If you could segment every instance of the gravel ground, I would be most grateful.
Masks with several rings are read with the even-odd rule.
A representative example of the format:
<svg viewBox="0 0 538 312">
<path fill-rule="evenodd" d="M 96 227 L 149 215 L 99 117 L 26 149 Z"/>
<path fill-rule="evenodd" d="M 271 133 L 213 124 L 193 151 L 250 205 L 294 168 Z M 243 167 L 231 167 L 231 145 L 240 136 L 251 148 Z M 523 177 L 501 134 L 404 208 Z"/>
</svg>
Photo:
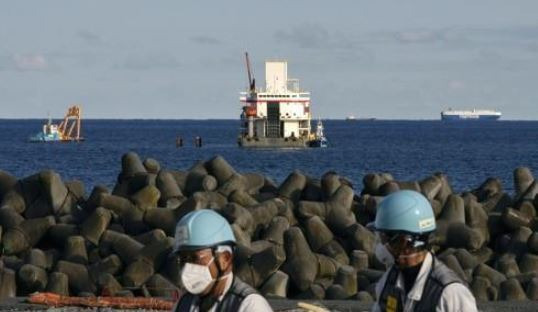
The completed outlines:
<svg viewBox="0 0 538 312">
<path fill-rule="evenodd" d="M 127 310 L 104 308 L 82 309 L 78 307 L 47 308 L 46 306 L 24 303 L 25 298 L 12 298 L 0 303 L 0 311 L 50 311 L 66 312 L 85 311 L 112 311 L 116 312 L 121 311 L 151 311 L 149 310 L 137 310 L 133 309 Z M 537 307 L 537 303 L 533 301 L 523 301 L 519 302 L 511 301 L 499 301 L 497 302 L 491 302 L 479 303 L 479 310 L 486 312 L 527 312 L 536 311 Z M 370 311 L 371 304 L 360 303 L 347 300 L 334 300 L 330 301 L 302 301 L 324 307 L 332 311 L 351 312 L 355 312 Z M 276 312 L 277 311 L 297 312 L 306 310 L 296 308 L 299 301 L 291 300 L 268 300 Z"/>
</svg>

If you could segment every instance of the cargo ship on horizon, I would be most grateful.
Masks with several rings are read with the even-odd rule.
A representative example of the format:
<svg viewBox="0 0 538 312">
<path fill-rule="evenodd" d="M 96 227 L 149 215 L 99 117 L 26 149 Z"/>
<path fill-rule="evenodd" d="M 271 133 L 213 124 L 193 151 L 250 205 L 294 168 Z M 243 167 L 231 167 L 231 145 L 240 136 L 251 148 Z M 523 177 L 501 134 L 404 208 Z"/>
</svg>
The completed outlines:
<svg viewBox="0 0 538 312">
<path fill-rule="evenodd" d="M 502 116 L 501 112 L 493 110 L 482 109 L 462 110 L 452 110 L 450 107 L 449 109 L 441 112 L 441 120 L 446 121 L 491 121 L 498 120 Z"/>
</svg>

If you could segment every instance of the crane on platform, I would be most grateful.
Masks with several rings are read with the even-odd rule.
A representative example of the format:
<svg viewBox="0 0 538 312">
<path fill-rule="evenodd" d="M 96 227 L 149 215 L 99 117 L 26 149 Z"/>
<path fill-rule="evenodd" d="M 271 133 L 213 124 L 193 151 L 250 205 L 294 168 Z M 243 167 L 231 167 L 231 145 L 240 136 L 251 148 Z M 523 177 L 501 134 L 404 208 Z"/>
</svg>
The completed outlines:
<svg viewBox="0 0 538 312">
<path fill-rule="evenodd" d="M 81 135 L 81 117 L 82 111 L 81 107 L 77 105 L 74 105 L 69 108 L 62 122 L 58 125 L 52 123 L 52 120 L 49 114 L 48 122 L 43 125 L 43 131 L 29 138 L 29 142 L 66 142 L 75 141 L 77 142 L 85 140 Z"/>
<path fill-rule="evenodd" d="M 249 84 L 249 90 L 250 92 L 254 92 L 255 90 L 255 79 L 253 76 L 251 66 L 249 59 L 248 52 L 245 52 L 246 65 L 247 69 Z"/>
</svg>

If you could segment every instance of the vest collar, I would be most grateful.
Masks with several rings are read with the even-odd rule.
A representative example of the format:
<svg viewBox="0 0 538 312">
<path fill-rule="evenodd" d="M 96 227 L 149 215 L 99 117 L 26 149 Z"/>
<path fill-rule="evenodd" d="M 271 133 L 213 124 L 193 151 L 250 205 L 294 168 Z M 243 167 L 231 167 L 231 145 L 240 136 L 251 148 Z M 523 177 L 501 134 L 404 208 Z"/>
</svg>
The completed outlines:
<svg viewBox="0 0 538 312">
<path fill-rule="evenodd" d="M 414 284 L 410 291 L 408 293 L 407 298 L 416 301 L 420 301 L 422 296 L 425 284 L 432 267 L 433 258 L 430 252 L 428 252 L 421 266 L 421 268 L 418 274 Z M 399 287 L 403 288 L 403 277 L 401 273 L 399 273 L 397 283 Z"/>
<path fill-rule="evenodd" d="M 231 271 L 230 273 L 226 275 L 226 282 L 224 290 L 221 296 L 219 296 L 218 301 L 219 302 L 220 302 L 225 298 L 223 297 L 227 294 L 231 287 L 234 279 L 233 273 Z"/>
</svg>

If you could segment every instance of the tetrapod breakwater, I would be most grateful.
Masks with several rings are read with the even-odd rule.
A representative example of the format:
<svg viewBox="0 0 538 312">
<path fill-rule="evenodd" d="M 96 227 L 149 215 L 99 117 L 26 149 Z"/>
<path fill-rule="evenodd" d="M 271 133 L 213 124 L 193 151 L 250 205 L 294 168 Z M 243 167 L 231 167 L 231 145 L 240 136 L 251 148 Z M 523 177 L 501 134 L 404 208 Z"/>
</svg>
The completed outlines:
<svg viewBox="0 0 538 312">
<path fill-rule="evenodd" d="M 365 175 L 362 185 L 355 185 L 336 172 L 328 171 L 320 177 L 310 177 L 298 171 L 291 172 L 280 185 L 260 173 L 237 172 L 221 155 L 193 164 L 190 169 L 182 171 L 161 167 L 157 159 L 142 159 L 131 151 L 121 158 L 121 170 L 112 189 L 97 184 L 88 195 L 81 181 L 64 181 L 55 171 L 45 170 L 26 177 L 16 177 L 0 170 L 0 219 L 2 252 L 0 298 L 24 296 L 39 290 L 74 296 L 93 296 L 100 295 L 169 297 L 180 284 L 178 258 L 171 253 L 175 225 L 184 214 L 197 209 L 214 209 L 230 222 L 238 243 L 235 253 L 235 273 L 269 298 L 284 298 L 302 300 L 357 300 L 366 304 L 374 300 L 374 286 L 386 268 L 374 256 L 375 235 L 365 226 L 374 220 L 378 203 L 388 194 L 403 189 L 418 190 L 431 202 L 439 225 L 431 244 L 438 257 L 466 281 L 479 301 L 538 299 L 538 238 L 536 218 L 538 184 L 528 167 L 516 168 L 513 173 L 513 194 L 506 193 L 499 178 L 491 177 L 475 188 L 461 193 L 453 192 L 449 177 L 442 173 L 434 173 L 418 181 L 396 181 L 390 173 L 373 173 Z"/>
</svg>

